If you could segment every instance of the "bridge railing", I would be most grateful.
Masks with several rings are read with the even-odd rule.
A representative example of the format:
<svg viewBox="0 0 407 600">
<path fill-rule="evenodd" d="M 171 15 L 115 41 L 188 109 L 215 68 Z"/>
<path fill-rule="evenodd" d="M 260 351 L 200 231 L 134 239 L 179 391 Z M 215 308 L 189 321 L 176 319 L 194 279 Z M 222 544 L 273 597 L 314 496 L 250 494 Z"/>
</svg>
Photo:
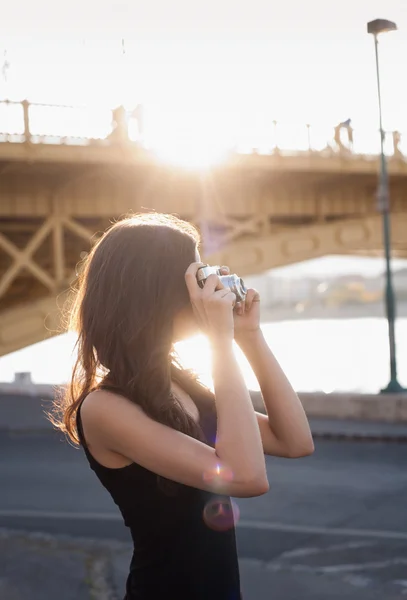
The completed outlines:
<svg viewBox="0 0 407 600">
<path fill-rule="evenodd" d="M 143 136 L 142 110 L 128 111 L 121 107 L 111 110 L 106 108 L 61 106 L 36 103 L 1 100 L 0 105 L 0 143 L 27 143 L 79 145 L 125 143 L 130 142 L 147 145 Z M 267 154 L 273 153 L 294 154 L 321 152 L 373 156 L 380 152 L 380 136 L 378 130 L 353 130 L 349 122 L 327 127 L 281 123 L 270 120 L 269 126 L 261 132 L 254 133 L 241 140 L 233 149 L 237 152 Z M 407 154 L 407 135 L 404 139 L 398 131 L 385 133 L 385 154 L 403 159 Z"/>
<path fill-rule="evenodd" d="M 106 139 L 112 130 L 112 111 L 108 109 L 82 107 L 60 106 L 30 103 L 26 101 L 19 102 L 9 101 L 0 101 L 0 141 L 12 143 L 56 143 L 61 144 L 65 143 L 78 144 L 86 144 L 94 140 Z"/>
</svg>

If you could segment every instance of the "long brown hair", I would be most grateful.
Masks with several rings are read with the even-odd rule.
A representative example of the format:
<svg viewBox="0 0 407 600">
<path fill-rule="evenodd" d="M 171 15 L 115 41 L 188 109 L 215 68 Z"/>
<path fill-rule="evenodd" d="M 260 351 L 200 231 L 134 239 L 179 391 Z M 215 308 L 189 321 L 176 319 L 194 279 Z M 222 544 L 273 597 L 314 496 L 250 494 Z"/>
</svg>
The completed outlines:
<svg viewBox="0 0 407 600">
<path fill-rule="evenodd" d="M 52 420 L 57 427 L 66 433 L 76 443 L 80 442 L 76 425 L 76 415 L 82 400 L 93 390 L 104 385 L 109 386 L 140 406 L 152 419 L 202 440 L 202 431 L 171 391 L 171 379 L 178 381 L 187 391 L 197 387 L 205 394 L 205 389 L 191 372 L 182 369 L 173 347 L 173 321 L 176 314 L 190 303 L 184 277 L 187 266 L 196 260 L 196 249 L 200 241 L 198 232 L 194 226 L 171 215 L 152 213 L 140 213 L 116 222 L 96 243 L 82 265 L 73 304 L 70 311 L 70 328 L 77 332 L 77 358 L 71 381 L 64 395 L 56 401 Z"/>
</svg>

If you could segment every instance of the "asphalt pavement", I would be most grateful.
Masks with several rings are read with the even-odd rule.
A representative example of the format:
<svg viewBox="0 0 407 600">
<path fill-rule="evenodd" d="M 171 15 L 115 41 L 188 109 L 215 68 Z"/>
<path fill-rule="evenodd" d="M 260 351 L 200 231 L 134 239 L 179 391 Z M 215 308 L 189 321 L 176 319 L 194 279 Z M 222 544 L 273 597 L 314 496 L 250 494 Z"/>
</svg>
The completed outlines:
<svg viewBox="0 0 407 600">
<path fill-rule="evenodd" d="M 401 600 L 407 596 L 407 444 L 364 441 L 317 440 L 315 455 L 300 460 L 266 459 L 271 487 L 269 494 L 258 498 L 236 500 L 240 510 L 238 538 L 244 600 L 343 600 Z M 57 433 L 22 433 L 2 432 L 0 438 L 0 599 L 5 600 L 89 600 L 112 600 L 122 598 L 131 551 L 128 532 L 122 524 L 116 507 L 90 470 L 81 450 L 74 449 Z"/>
</svg>

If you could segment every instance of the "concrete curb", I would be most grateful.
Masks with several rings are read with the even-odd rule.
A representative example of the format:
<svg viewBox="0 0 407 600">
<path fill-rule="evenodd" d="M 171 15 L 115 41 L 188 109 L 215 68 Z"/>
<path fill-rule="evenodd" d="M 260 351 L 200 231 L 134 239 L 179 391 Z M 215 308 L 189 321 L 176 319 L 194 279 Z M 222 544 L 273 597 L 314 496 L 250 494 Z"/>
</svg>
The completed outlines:
<svg viewBox="0 0 407 600">
<path fill-rule="evenodd" d="M 398 424 L 403 423 L 407 425 L 407 394 L 366 394 L 344 393 L 332 393 L 328 394 L 320 393 L 299 393 L 299 396 L 306 412 L 309 417 L 321 417 L 335 419 L 345 419 Z"/>
<path fill-rule="evenodd" d="M 407 393 L 401 394 L 363 394 L 351 392 L 334 392 L 330 393 L 316 392 L 298 392 L 300 398 L 308 417 L 318 417 L 330 419 L 348 419 L 392 423 L 407 423 Z M 43 410 L 50 408 L 56 388 L 52 386 L 39 385 L 23 386 L 16 387 L 15 384 L 0 384 L 0 426 L 9 425 L 13 422 L 21 426 L 21 419 L 31 426 L 41 424 L 44 419 Z M 257 410 L 263 410 L 263 402 L 259 391 L 250 390 L 253 403 Z"/>
<path fill-rule="evenodd" d="M 367 394 L 345 393 L 333 393 L 327 394 L 320 392 L 311 393 L 299 392 L 298 394 L 308 417 L 314 417 L 328 419 L 335 419 L 384 423 L 403 424 L 407 425 L 407 394 Z M 260 411 L 265 410 L 260 392 L 250 391 L 255 408 Z"/>
<path fill-rule="evenodd" d="M 12 427 L 4 426 L 0 425 L 0 434 L 19 435 L 58 435 L 59 431 L 50 427 L 28 427 L 30 426 L 22 427 Z M 61 437 L 65 437 L 63 433 L 60 433 Z"/>
<path fill-rule="evenodd" d="M 378 432 L 332 431 L 327 430 L 323 431 L 313 429 L 311 424 L 312 433 L 314 440 L 332 440 L 343 441 L 388 443 L 403 444 L 407 444 L 407 426 L 405 433 L 389 432 L 382 433 Z M 51 429 L 28 428 L 11 429 L 13 428 L 0 427 L 0 434 L 15 437 L 27 435 L 39 436 L 48 435 L 54 435 L 60 439 L 64 439 L 64 434 Z"/>
<path fill-rule="evenodd" d="M 314 440 L 332 440 L 352 442 L 386 443 L 403 444 L 407 444 L 407 435 L 388 435 L 362 434 L 364 433 L 357 434 L 337 433 L 329 432 L 323 433 L 319 432 L 317 433 L 313 433 Z"/>
<path fill-rule="evenodd" d="M 300 393 L 299 395 L 310 422 L 314 438 L 321 439 L 407 443 L 407 394 L 379 395 Z M 21 394 L 9 394 L 5 395 L 0 393 L 0 433 L 15 436 L 52 434 L 64 439 L 64 434 L 56 431 L 46 417 L 44 411 L 49 409 L 52 401 L 50 397 L 29 396 Z M 260 392 L 250 391 L 255 409 L 264 414 L 265 410 Z"/>
</svg>

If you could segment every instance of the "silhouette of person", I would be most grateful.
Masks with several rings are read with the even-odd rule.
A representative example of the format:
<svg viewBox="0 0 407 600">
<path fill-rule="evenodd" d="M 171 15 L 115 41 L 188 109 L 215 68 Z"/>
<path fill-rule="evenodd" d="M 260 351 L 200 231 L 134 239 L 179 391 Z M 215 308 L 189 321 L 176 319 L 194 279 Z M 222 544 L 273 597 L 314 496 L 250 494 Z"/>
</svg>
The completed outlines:
<svg viewBox="0 0 407 600">
<path fill-rule="evenodd" d="M 353 149 L 353 129 L 351 126 L 350 121 L 349 119 L 349 123 L 346 128 L 347 130 L 348 139 L 350 151 L 351 150 Z"/>
<path fill-rule="evenodd" d="M 112 141 L 116 143 L 121 143 L 129 141 L 128 132 L 126 112 L 123 106 L 119 106 L 112 110 L 112 131 L 108 137 Z"/>
<path fill-rule="evenodd" d="M 351 125 L 351 120 L 350 118 L 340 123 L 335 127 L 334 132 L 334 140 L 338 147 L 340 151 L 351 151 L 353 147 L 353 129 Z M 348 148 L 344 145 L 341 139 L 341 133 L 344 128 L 347 132 L 348 144 Z"/>
<path fill-rule="evenodd" d="M 397 131 L 393 131 L 392 135 L 393 141 L 393 156 L 398 156 L 399 158 L 402 154 L 401 149 L 400 151 L 399 145 L 401 141 L 401 134 Z"/>
<path fill-rule="evenodd" d="M 342 125 L 340 122 L 334 129 L 334 140 L 340 152 L 346 151 L 346 148 L 342 142 L 341 137 Z"/>
<path fill-rule="evenodd" d="M 340 125 L 346 130 L 348 139 L 349 149 L 352 149 L 353 145 L 353 129 L 351 125 L 351 119 L 349 118 Z"/>
</svg>

